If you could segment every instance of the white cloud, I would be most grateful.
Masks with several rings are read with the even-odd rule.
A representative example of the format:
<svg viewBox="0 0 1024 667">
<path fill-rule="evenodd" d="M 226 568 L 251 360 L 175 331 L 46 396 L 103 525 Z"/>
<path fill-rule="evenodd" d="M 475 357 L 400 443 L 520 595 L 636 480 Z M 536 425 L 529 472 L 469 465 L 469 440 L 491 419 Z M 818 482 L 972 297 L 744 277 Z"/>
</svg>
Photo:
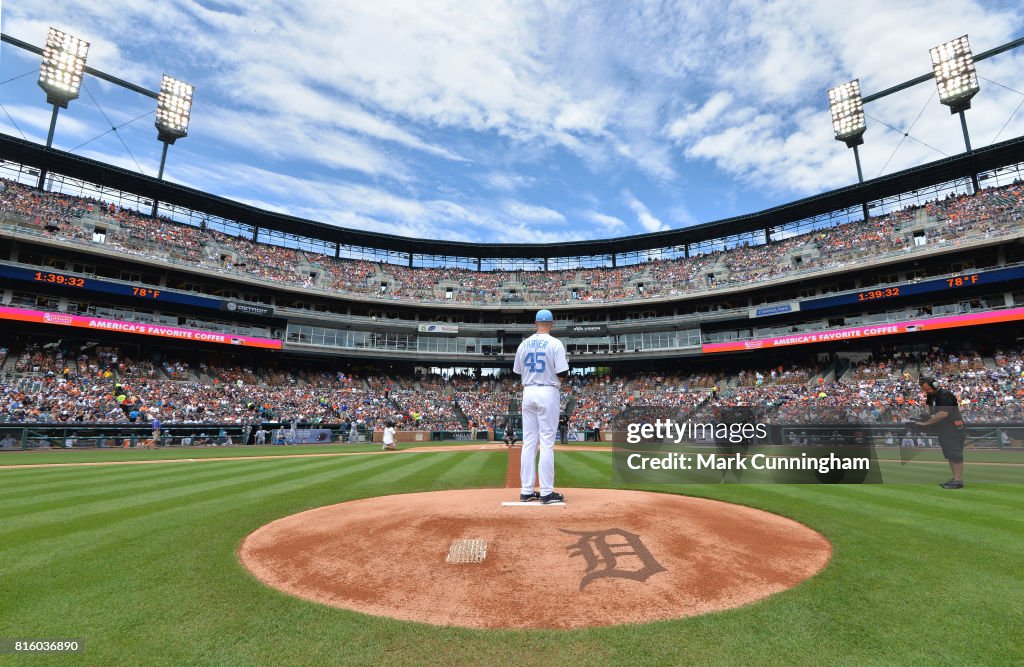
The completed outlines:
<svg viewBox="0 0 1024 667">
<path fill-rule="evenodd" d="M 504 206 L 505 210 L 512 218 L 522 220 L 534 222 L 557 223 L 564 223 L 566 219 L 564 215 L 559 212 L 549 208 L 541 206 L 532 205 L 517 201 L 507 201 Z"/>
<path fill-rule="evenodd" d="M 635 197 L 629 190 L 623 192 L 623 197 L 627 205 L 637 215 L 637 221 L 646 232 L 653 232 L 668 230 L 669 226 L 654 216 L 645 204 Z"/>
<path fill-rule="evenodd" d="M 387 176 L 400 180 L 410 179 L 410 172 L 403 163 L 371 143 L 341 131 L 331 131 L 325 128 L 299 123 L 287 117 L 208 106 L 202 116 L 195 117 L 189 131 L 196 140 L 231 144 L 238 148 L 268 155 L 280 160 L 299 159 L 332 168 L 351 170 L 375 176 Z"/>
<path fill-rule="evenodd" d="M 675 139 L 697 136 L 710 126 L 718 124 L 719 118 L 722 114 L 733 102 L 733 95 L 727 91 L 717 91 L 707 100 L 703 106 L 686 115 L 679 117 L 668 126 L 668 135 Z"/>
<path fill-rule="evenodd" d="M 584 213 L 584 218 L 598 226 L 601 233 L 610 235 L 619 234 L 626 230 L 627 226 L 620 218 L 595 211 L 588 211 Z"/>
<path fill-rule="evenodd" d="M 492 188 L 499 190 L 511 192 L 531 187 L 535 184 L 536 179 L 525 175 L 506 172 L 491 172 L 481 176 L 480 180 Z"/>
</svg>

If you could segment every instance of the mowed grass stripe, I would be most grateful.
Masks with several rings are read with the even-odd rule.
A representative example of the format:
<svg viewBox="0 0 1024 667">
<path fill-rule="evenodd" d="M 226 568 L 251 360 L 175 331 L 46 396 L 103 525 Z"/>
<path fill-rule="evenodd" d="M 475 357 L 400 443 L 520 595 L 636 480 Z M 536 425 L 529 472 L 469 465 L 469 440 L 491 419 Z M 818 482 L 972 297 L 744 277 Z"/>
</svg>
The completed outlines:
<svg viewBox="0 0 1024 667">
<path fill-rule="evenodd" d="M 1024 491 L 1024 485 L 1010 484 L 975 484 L 968 482 L 968 486 L 963 490 L 955 490 L 951 493 L 942 493 L 954 501 L 962 494 L 972 505 L 1011 510 L 1020 510 L 1020 496 Z M 898 487 L 906 493 L 914 496 L 932 498 L 936 492 L 935 483 L 923 485 L 902 485 Z"/>
<path fill-rule="evenodd" d="M 949 478 L 950 472 L 945 466 L 929 463 L 903 465 L 896 462 L 882 462 L 880 468 L 883 481 L 888 484 L 898 484 L 917 483 L 928 486 L 935 486 Z M 975 463 L 970 468 L 970 481 L 976 484 L 1024 484 L 1024 466 L 1012 465 Z"/>
<path fill-rule="evenodd" d="M 482 485 L 488 487 L 500 487 L 504 485 L 504 475 L 508 457 L 502 452 L 478 452 L 474 453 L 460 454 L 461 458 L 437 476 L 431 484 L 431 488 L 444 489 L 466 488 L 472 486 Z"/>
<path fill-rule="evenodd" d="M 610 483 L 611 463 L 610 455 L 600 452 L 558 452 L 555 459 L 556 473 L 556 487 L 601 487 L 606 486 Z"/>
<path fill-rule="evenodd" d="M 177 484 L 184 479 L 201 479 L 223 469 L 223 465 L 249 464 L 269 468 L 293 461 L 298 462 L 323 462 L 323 458 L 304 459 L 228 461 L 197 462 L 193 465 L 176 466 L 170 469 L 159 466 L 126 466 L 130 472 L 122 472 L 116 477 L 102 476 L 94 477 L 96 468 L 80 468 L 74 471 L 76 482 L 64 481 L 56 484 L 39 487 L 29 479 L 20 484 L 17 491 L 0 497 L 9 500 L 0 507 L 5 510 L 19 506 L 17 501 L 28 501 L 29 509 L 19 508 L 11 515 L 16 515 L 24 511 L 30 512 L 36 509 L 46 509 L 46 503 L 64 504 L 71 501 L 81 504 L 89 502 L 89 497 L 81 491 L 96 488 L 110 488 L 116 485 L 122 489 L 130 488 L 124 481 L 130 481 L 132 485 L 144 486 L 154 480 L 169 487 Z M 41 494 L 46 497 L 41 506 L 38 498 Z M 98 492 L 94 495 L 107 497 L 105 492 Z M 361 459 L 357 456 L 344 458 Z"/>
<path fill-rule="evenodd" d="M 164 448 L 154 450 L 113 448 L 95 450 L 62 450 L 0 453 L 0 465 L 11 466 L 42 466 L 78 463 L 101 464 L 132 462 L 173 461 L 195 459 L 273 458 L 300 455 L 314 455 L 329 456 L 347 453 L 364 453 L 379 451 L 379 447 L 362 444 L 358 445 L 261 446 L 257 447 L 251 446 L 244 448 L 240 446 L 224 447 L 206 447 L 190 449 Z M 425 447 L 435 443 L 424 443 Z M 88 467 L 106 467 L 100 465 Z"/>
<path fill-rule="evenodd" d="M 111 448 L 96 450 L 63 450 L 16 452 L 0 452 L 0 465 L 7 466 L 38 465 L 51 465 L 55 467 L 60 464 L 77 463 L 103 464 L 108 463 L 166 461 L 218 458 L 228 459 L 247 458 L 271 458 L 307 455 L 320 456 L 334 456 L 358 453 L 372 453 L 381 451 L 380 445 L 363 443 L 356 445 L 335 443 L 330 445 L 262 446 L 199 447 L 190 449 L 172 448 L 163 448 L 155 450 Z M 473 449 L 472 445 L 464 441 L 428 441 L 408 444 L 401 449 L 460 446 L 466 449 Z"/>
<path fill-rule="evenodd" d="M 54 468 L 29 468 L 0 470 L 0 499 L 13 497 L 28 488 L 41 489 L 59 489 L 68 486 L 104 482 L 108 481 L 112 483 L 138 475 L 155 476 L 162 474 L 173 474 L 177 471 L 190 469 L 199 464 L 186 461 L 173 464 L 132 465 L 114 465 L 101 467 L 81 466 Z M 215 465 L 214 461 L 202 465 Z"/>
<path fill-rule="evenodd" d="M 579 452 L 574 454 L 574 459 L 588 468 L 603 481 L 607 482 L 611 480 L 613 459 L 611 453 L 603 452 Z"/>
<path fill-rule="evenodd" d="M 35 529 L 43 532 L 53 524 L 67 521 L 69 517 L 77 521 L 84 519 L 102 519 L 105 512 L 125 510 L 149 506 L 153 502 L 175 502 L 191 495 L 221 488 L 229 483 L 247 484 L 251 481 L 281 474 L 301 474 L 301 470 L 316 469 L 316 463 L 304 463 L 292 466 L 259 466 L 241 470 L 237 468 L 221 467 L 194 475 L 186 474 L 168 482 L 161 478 L 149 479 L 143 487 L 120 491 L 106 488 L 99 500 L 89 501 L 96 494 L 81 492 L 63 499 L 55 508 L 49 507 L 35 515 L 30 509 L 24 513 L 24 519 L 31 519 Z M 20 519 L 19 514 L 15 514 L 0 527 L 0 541 L 15 533 Z"/>
<path fill-rule="evenodd" d="M 431 487 L 432 483 L 440 476 L 447 472 L 454 464 L 464 459 L 470 454 L 459 452 L 446 452 L 442 453 L 421 454 L 419 453 L 406 457 L 415 460 L 417 465 L 398 468 L 383 472 L 373 480 L 374 484 L 389 486 L 397 485 L 399 486 L 410 485 Z M 361 485 L 369 480 L 360 480 Z M 400 458 L 396 454 L 394 458 Z"/>
<path fill-rule="evenodd" d="M 223 478 L 195 484 L 187 484 L 171 489 L 159 489 L 143 494 L 112 509 L 81 516 L 74 505 L 70 504 L 63 516 L 39 523 L 35 527 L 12 530 L 0 530 L 0 544 L 12 545 L 55 538 L 84 530 L 90 530 L 116 523 L 121 520 L 138 518 L 165 510 L 168 503 L 179 505 L 230 495 L 266 484 L 271 485 L 279 481 L 300 480 L 305 476 L 320 470 L 337 471 L 339 460 L 291 460 L 291 465 L 279 465 L 248 474 L 226 470 Z M 392 474 L 396 467 L 413 466 L 419 463 L 411 457 L 406 461 L 389 463 L 386 459 L 377 461 L 375 457 L 368 457 L 361 467 L 371 479 L 378 474 Z"/>
<path fill-rule="evenodd" d="M 208 465 L 189 467 L 169 476 L 165 470 L 162 474 L 141 474 L 115 481 L 103 480 L 91 485 L 85 480 L 74 489 L 59 492 L 29 489 L 18 501 L 7 500 L 0 515 L 9 515 L 10 519 L 26 518 L 53 510 L 66 509 L 70 502 L 83 511 L 90 511 L 90 506 L 143 493 L 229 478 L 240 474 L 237 468 L 228 469 L 223 466 Z M 279 462 L 267 462 L 271 464 L 247 468 L 246 473 L 254 473 L 259 470 L 281 470 Z"/>
<path fill-rule="evenodd" d="M 90 471 L 91 479 L 97 480 L 106 479 L 113 481 L 139 474 L 155 475 L 164 474 L 175 474 L 175 471 L 185 470 L 199 466 L 215 466 L 222 463 L 248 463 L 269 465 L 289 461 L 309 461 L 348 458 L 348 456 L 309 457 L 283 458 L 278 457 L 213 460 L 201 457 L 192 459 L 186 458 L 166 459 L 121 465 L 118 461 L 98 466 L 82 465 L 51 467 L 0 469 L 0 488 L 6 493 L 0 494 L 0 498 L 6 497 L 8 489 L 18 489 L 30 485 L 48 485 L 58 487 L 63 483 L 68 483 L 83 479 L 85 471 Z"/>
<path fill-rule="evenodd" d="M 79 470 L 72 476 L 68 476 L 58 481 L 45 481 L 22 475 L 16 484 L 0 475 L 0 489 L 4 489 L 0 496 L 0 507 L 8 501 L 16 501 L 22 499 L 27 495 L 74 494 L 92 489 L 118 486 L 127 481 L 155 479 L 165 476 L 172 477 L 181 473 L 182 469 L 172 473 L 166 469 L 162 470 L 144 469 L 137 468 L 132 472 L 125 472 L 112 476 L 92 477 Z M 195 471 L 194 467 L 188 466 L 183 469 Z"/>
<path fill-rule="evenodd" d="M 923 486 L 919 485 L 886 485 L 875 487 L 870 495 L 874 497 L 891 497 L 901 503 L 901 507 L 916 507 L 923 510 L 935 507 L 939 498 L 941 506 L 960 516 L 964 513 L 981 518 L 989 517 L 1011 522 L 1017 521 L 1024 522 L 1024 514 L 1021 510 L 1019 503 L 1008 502 L 1004 503 L 992 502 L 995 498 L 991 496 L 979 499 L 977 492 L 979 487 L 973 486 L 963 490 L 943 490 L 934 485 Z"/>
<path fill-rule="evenodd" d="M 876 487 L 873 493 L 859 496 L 858 501 L 865 511 L 872 507 L 878 510 L 879 519 L 896 524 L 911 524 L 918 521 L 925 522 L 924 530 L 940 529 L 958 534 L 971 529 L 985 529 L 991 537 L 1001 536 L 1008 542 L 1016 542 L 1019 549 L 1022 534 L 1021 529 L 1024 525 L 1019 517 L 1010 515 L 1002 516 L 992 515 L 991 509 L 975 507 L 959 498 L 952 498 L 947 490 L 936 490 L 930 503 L 913 500 L 908 495 L 893 487 Z"/>
<path fill-rule="evenodd" d="M 255 480 L 229 492 L 225 486 L 219 494 L 195 494 L 186 502 L 148 512 L 121 516 L 116 521 L 84 527 L 64 535 L 51 536 L 44 541 L 30 539 L 16 545 L 4 540 L 10 547 L 0 552 L 6 563 L 0 582 L 7 575 L 61 561 L 71 552 L 87 558 L 95 556 L 97 562 L 103 562 L 104 555 L 132 545 L 133 561 L 140 557 L 136 549 L 146 543 L 149 537 L 169 530 L 178 531 L 222 513 L 236 514 L 248 511 L 244 503 L 246 495 L 255 499 L 286 493 L 321 483 L 338 489 L 337 502 L 359 496 L 351 492 L 368 476 L 372 477 L 377 469 L 401 465 L 400 461 L 364 460 L 363 465 L 347 467 L 343 470 L 328 468 L 315 474 L 304 468 L 298 477 L 291 474 L 280 475 L 273 481 L 269 478 Z M 264 523 L 279 517 L 273 514 L 267 514 Z M 24 559 L 27 546 L 31 548 L 31 559 Z M 190 544 L 182 544 L 177 549 L 186 550 Z M 296 513 L 312 507 L 296 507 Z M 408 461 L 405 465 L 413 465 L 416 461 Z M 111 536 L 119 536 L 115 542 Z"/>
<path fill-rule="evenodd" d="M 845 516 L 846 520 L 868 519 L 878 532 L 911 527 L 916 534 L 928 534 L 934 541 L 922 548 L 933 548 L 936 543 L 943 544 L 943 548 L 969 551 L 971 545 L 983 545 L 989 549 L 1010 553 L 1019 553 L 1021 533 L 998 524 L 972 525 L 971 521 L 959 519 L 956 515 L 962 507 L 944 505 L 941 497 L 949 495 L 948 491 L 936 489 L 936 502 L 934 506 L 918 509 L 909 509 L 903 505 L 901 496 L 896 489 L 891 494 L 879 485 L 827 487 L 823 485 L 809 487 L 813 490 L 831 488 L 836 490 L 831 493 L 812 493 L 805 499 L 806 503 L 828 511 L 830 522 Z M 794 489 L 783 485 L 765 485 L 767 493 L 793 497 Z"/>
</svg>

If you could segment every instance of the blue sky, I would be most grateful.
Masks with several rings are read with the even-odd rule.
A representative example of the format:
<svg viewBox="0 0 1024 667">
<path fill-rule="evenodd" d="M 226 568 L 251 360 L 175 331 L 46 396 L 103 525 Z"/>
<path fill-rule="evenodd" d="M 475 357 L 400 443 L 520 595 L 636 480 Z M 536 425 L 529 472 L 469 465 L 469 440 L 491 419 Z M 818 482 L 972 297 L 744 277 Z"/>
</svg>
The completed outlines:
<svg viewBox="0 0 1024 667">
<path fill-rule="evenodd" d="M 926 1 L 646 2 L 411 2 L 108 0 L 98 2 L 7 0 L 2 4 L 2 32 L 41 46 L 49 24 L 91 41 L 89 65 L 155 90 L 164 72 L 197 85 L 190 136 L 170 148 L 166 178 L 224 196 L 340 225 L 420 237 L 499 242 L 546 242 L 644 233 L 747 213 L 856 181 L 852 154 L 832 137 L 825 90 L 857 76 L 866 95 L 929 71 L 928 48 L 966 33 L 976 54 L 1024 35 L 1024 8 L 1017 2 Z M 160 155 L 152 114 L 96 139 L 108 129 L 151 111 L 155 102 L 87 76 L 86 91 L 60 117 L 54 146 L 155 175 Z M 869 128 L 861 152 L 867 178 L 963 151 L 959 124 L 938 101 L 930 82 L 867 106 Z M 967 117 L 975 147 L 1024 134 L 1024 52 L 1023 48 L 978 63 L 982 89 Z M 0 100 L 18 127 L 0 111 L 0 131 L 44 142 L 50 111 L 34 80 L 39 58 L 4 43 L 0 52 L 0 81 L 33 72 L 0 86 Z"/>
</svg>

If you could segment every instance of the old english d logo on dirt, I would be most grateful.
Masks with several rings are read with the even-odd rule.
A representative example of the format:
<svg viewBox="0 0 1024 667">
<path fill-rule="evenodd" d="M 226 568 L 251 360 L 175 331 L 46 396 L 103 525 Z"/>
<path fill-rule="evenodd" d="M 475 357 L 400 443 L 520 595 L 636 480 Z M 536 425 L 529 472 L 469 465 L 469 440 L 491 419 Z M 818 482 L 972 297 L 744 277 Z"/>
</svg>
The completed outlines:
<svg viewBox="0 0 1024 667">
<path fill-rule="evenodd" d="M 578 589 L 582 591 L 593 580 L 606 577 L 627 579 L 642 582 L 655 574 L 667 571 L 655 559 L 637 535 L 621 529 L 613 528 L 599 531 L 575 531 L 560 529 L 563 533 L 580 536 L 579 541 L 568 547 L 571 557 L 582 556 L 586 564 L 586 572 Z"/>
</svg>

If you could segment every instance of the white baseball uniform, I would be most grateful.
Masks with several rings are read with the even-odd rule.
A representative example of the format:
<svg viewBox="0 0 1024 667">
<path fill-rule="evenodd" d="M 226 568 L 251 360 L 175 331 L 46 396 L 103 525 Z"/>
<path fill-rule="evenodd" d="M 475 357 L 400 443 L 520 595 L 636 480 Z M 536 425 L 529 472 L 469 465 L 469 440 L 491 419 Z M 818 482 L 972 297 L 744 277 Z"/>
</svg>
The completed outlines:
<svg viewBox="0 0 1024 667">
<path fill-rule="evenodd" d="M 524 386 L 522 401 L 523 439 L 521 466 L 521 494 L 533 494 L 538 471 L 537 451 L 539 447 L 539 468 L 540 494 L 544 496 L 552 494 L 554 485 L 554 460 L 553 451 L 560 411 L 560 380 L 557 375 L 568 370 L 564 344 L 549 334 L 537 333 L 524 340 L 518 348 L 513 368 L 514 372 L 520 375 Z"/>
</svg>

